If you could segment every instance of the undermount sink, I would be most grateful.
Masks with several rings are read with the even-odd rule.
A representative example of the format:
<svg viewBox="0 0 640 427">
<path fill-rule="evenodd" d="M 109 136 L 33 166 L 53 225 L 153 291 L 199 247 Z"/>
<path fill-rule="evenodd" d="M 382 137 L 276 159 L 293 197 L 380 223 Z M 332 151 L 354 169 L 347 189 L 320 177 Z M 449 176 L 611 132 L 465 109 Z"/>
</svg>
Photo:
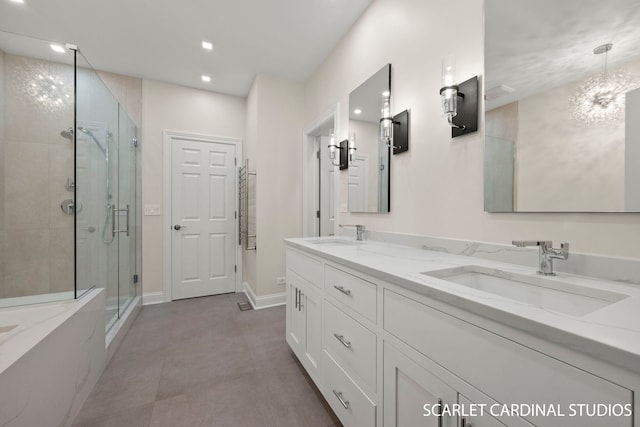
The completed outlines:
<svg viewBox="0 0 640 427">
<path fill-rule="evenodd" d="M 344 245 L 356 245 L 360 243 L 362 243 L 354 240 L 338 239 L 319 239 L 317 240 L 312 241 L 309 243 L 316 244 L 325 244 Z"/>
<path fill-rule="evenodd" d="M 542 276 L 532 276 L 510 273 L 496 269 L 470 265 L 422 273 L 421 274 L 437 278 L 541 308 L 574 316 L 583 316 L 627 298 L 628 295 L 567 283 L 554 278 L 546 278 Z"/>
</svg>

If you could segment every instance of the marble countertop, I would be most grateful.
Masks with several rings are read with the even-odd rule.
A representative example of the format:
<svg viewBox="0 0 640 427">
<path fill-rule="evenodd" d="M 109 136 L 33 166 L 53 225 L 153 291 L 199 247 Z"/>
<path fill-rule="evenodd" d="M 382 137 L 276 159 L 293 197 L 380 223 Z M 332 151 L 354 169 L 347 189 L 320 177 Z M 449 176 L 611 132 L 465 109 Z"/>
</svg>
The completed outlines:
<svg viewBox="0 0 640 427">
<path fill-rule="evenodd" d="M 103 289 L 93 289 L 77 299 L 6 308 L 0 309 L 0 375 L 53 331 L 79 311 L 85 303 L 91 300 L 104 291 Z"/>
<path fill-rule="evenodd" d="M 445 269 L 470 265 L 499 270 L 503 273 L 528 276 L 533 280 L 540 277 L 535 268 L 480 258 L 446 253 L 374 241 L 357 242 L 352 238 L 331 237 L 327 238 L 297 238 L 285 239 L 288 246 L 302 250 L 384 281 L 403 287 L 440 301 L 520 330 L 635 372 L 640 374 L 640 286 L 564 273 L 544 278 L 558 283 L 558 289 L 566 284 L 589 288 L 595 293 L 603 291 L 629 296 L 621 300 L 583 315 L 574 316 L 497 295 L 423 274 Z M 341 243 L 337 240 L 345 240 L 348 244 Z"/>
</svg>

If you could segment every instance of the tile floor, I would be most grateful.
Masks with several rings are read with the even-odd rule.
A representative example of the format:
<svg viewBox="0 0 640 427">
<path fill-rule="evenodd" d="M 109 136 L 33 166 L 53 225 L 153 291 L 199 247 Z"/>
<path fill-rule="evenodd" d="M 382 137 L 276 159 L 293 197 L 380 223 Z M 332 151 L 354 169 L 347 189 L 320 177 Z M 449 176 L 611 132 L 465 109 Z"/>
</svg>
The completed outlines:
<svg viewBox="0 0 640 427">
<path fill-rule="evenodd" d="M 75 427 L 160 427 L 238 426 L 327 427 L 341 425 L 290 351 L 285 341 L 285 306 L 240 312 L 236 302 L 247 300 L 243 294 L 228 294 L 143 307 L 138 317 L 75 420 Z"/>
</svg>

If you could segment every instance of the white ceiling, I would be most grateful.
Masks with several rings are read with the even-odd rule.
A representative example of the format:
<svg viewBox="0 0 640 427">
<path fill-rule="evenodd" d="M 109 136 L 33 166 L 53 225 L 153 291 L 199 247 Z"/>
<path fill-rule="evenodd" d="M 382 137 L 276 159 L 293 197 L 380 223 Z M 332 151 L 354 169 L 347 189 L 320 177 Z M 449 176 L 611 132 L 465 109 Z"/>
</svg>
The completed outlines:
<svg viewBox="0 0 640 427">
<path fill-rule="evenodd" d="M 608 58 L 610 67 L 637 59 L 640 55 L 640 0 L 485 0 L 485 91 L 503 85 L 516 89 L 514 93 L 486 103 L 486 108 L 490 109 L 601 71 L 601 58 L 593 54 L 594 47 L 607 43 L 614 43 Z"/>
<path fill-rule="evenodd" d="M 24 5 L 5 0 L 0 0 L 0 30 L 77 45 L 95 69 L 162 81 L 245 97 L 256 73 L 265 73 L 296 81 L 304 81 L 325 58 L 373 0 L 89 0 L 26 0 Z M 202 40 L 214 42 L 214 51 L 206 51 L 201 48 Z M 201 82 L 201 74 L 212 75 L 211 83 Z"/>
</svg>

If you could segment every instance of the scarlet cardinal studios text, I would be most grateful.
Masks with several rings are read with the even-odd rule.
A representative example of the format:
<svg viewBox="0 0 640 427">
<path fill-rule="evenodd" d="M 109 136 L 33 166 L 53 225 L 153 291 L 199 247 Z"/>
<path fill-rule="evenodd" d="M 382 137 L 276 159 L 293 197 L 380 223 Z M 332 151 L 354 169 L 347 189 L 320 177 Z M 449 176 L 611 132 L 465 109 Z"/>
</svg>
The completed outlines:
<svg viewBox="0 0 640 427">
<path fill-rule="evenodd" d="M 490 415 L 494 417 L 509 417 L 513 416 L 524 417 L 632 417 L 632 404 L 572 403 L 564 406 L 557 404 L 530 404 L 520 403 L 518 404 L 425 404 L 423 408 L 425 417 L 442 415 L 454 417 L 481 417 L 485 415 Z"/>
</svg>

